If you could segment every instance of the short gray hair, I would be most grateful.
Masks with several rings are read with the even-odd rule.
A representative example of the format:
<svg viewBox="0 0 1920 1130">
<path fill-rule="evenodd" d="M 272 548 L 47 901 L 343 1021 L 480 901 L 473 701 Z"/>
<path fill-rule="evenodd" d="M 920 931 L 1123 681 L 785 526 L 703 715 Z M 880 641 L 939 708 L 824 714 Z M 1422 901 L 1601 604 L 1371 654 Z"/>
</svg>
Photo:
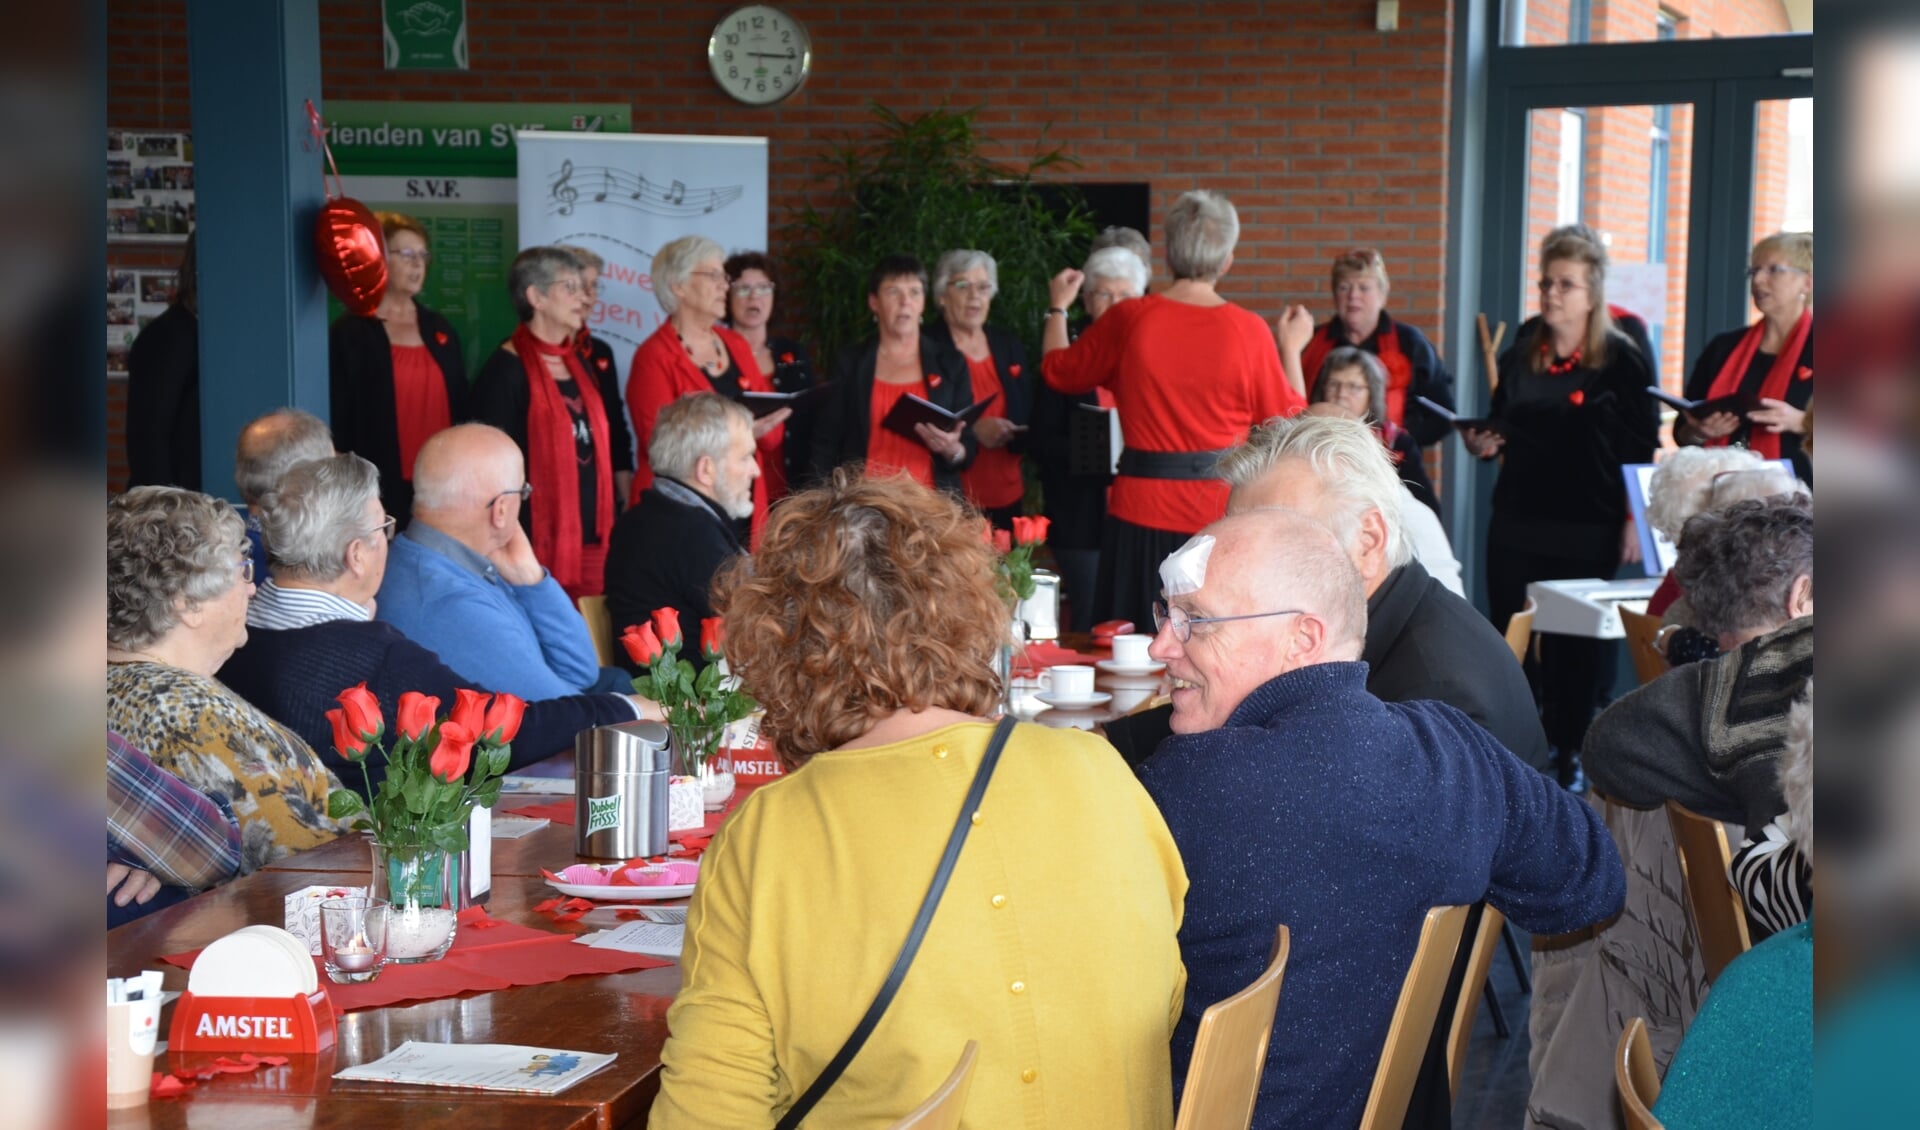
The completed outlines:
<svg viewBox="0 0 1920 1130">
<path fill-rule="evenodd" d="M 1235 247 L 1240 229 L 1237 211 L 1224 195 L 1204 190 L 1195 190 L 1183 194 L 1167 213 L 1165 224 L 1167 236 L 1167 260 L 1175 279 L 1213 280 L 1224 271 Z"/>
<path fill-rule="evenodd" d="M 379 499 L 379 476 L 373 464 L 356 454 L 346 453 L 304 463 L 293 468 L 264 502 L 260 521 L 273 567 L 317 580 L 332 580 L 344 573 L 346 553 L 352 541 L 369 535 L 364 526 L 366 503 Z"/>
<path fill-rule="evenodd" d="M 292 466 L 314 459 L 327 458 L 335 453 L 334 439 L 327 424 L 312 414 L 295 408 L 282 408 L 258 417 L 243 428 L 236 446 L 234 478 L 241 496 L 250 508 L 257 506 Z"/>
<path fill-rule="evenodd" d="M 1086 286 L 1091 287 L 1095 279 L 1115 279 L 1127 283 L 1137 296 L 1144 295 L 1150 280 L 1148 265 L 1127 247 L 1111 245 L 1096 250 L 1090 255 L 1082 269 Z"/>
<path fill-rule="evenodd" d="M 514 259 L 510 267 L 507 287 L 518 318 L 524 324 L 532 319 L 535 310 L 526 296 L 529 289 L 548 290 L 565 274 L 582 271 L 581 262 L 567 249 L 557 246 L 538 246 L 524 249 Z"/>
<path fill-rule="evenodd" d="M 742 404 L 712 392 L 697 392 L 685 395 L 663 407 L 658 414 L 648 441 L 648 461 L 654 474 L 684 481 L 690 479 L 700 458 L 707 456 L 723 462 L 732 439 L 731 429 L 736 424 L 751 430 L 753 416 Z"/>
<path fill-rule="evenodd" d="M 164 486 L 143 486 L 128 491 L 107 502 L 107 645 L 125 652 L 147 648 L 177 627 L 181 614 L 222 595 L 240 582 L 239 561 L 250 550 L 245 523 L 230 503 L 199 492 Z"/>
<path fill-rule="evenodd" d="M 1089 251 L 1089 262 L 1095 254 L 1110 248 L 1117 247 L 1133 253 L 1150 274 L 1152 265 L 1152 253 L 1150 244 L 1142 233 L 1130 227 L 1116 225 L 1105 228 L 1092 241 Z M 1146 284 L 1142 282 L 1143 292 Z"/>
<path fill-rule="evenodd" d="M 933 292 L 937 295 L 944 292 L 954 277 L 977 268 L 985 268 L 989 282 L 998 289 L 997 262 L 988 252 L 975 249 L 958 249 L 948 251 L 941 255 L 936 265 L 932 287 Z"/>
<path fill-rule="evenodd" d="M 579 264 L 582 271 L 591 270 L 597 272 L 604 272 L 605 266 L 605 259 L 597 253 L 583 246 L 562 244 L 555 247 L 572 255 Z"/>
<path fill-rule="evenodd" d="M 1331 351 L 1324 360 L 1318 373 L 1314 375 L 1310 403 L 1322 403 L 1330 398 L 1325 382 L 1331 374 L 1351 368 L 1360 368 L 1368 386 L 1369 402 L 1363 421 L 1376 428 L 1381 427 L 1386 393 L 1387 374 L 1383 364 L 1373 353 L 1355 346 L 1342 346 Z"/>
<path fill-rule="evenodd" d="M 686 282 L 699 263 L 712 259 L 725 260 L 725 250 L 712 239 L 696 234 L 681 237 L 662 246 L 651 261 L 650 274 L 653 294 L 665 313 L 671 315 L 676 311 L 678 301 L 673 292 L 674 288 Z"/>
<path fill-rule="evenodd" d="M 1677 545 L 1687 521 L 1697 514 L 1751 498 L 1764 498 L 1803 490 L 1801 484 L 1783 468 L 1748 449 L 1729 445 L 1717 447 L 1689 446 L 1671 451 L 1659 462 L 1648 481 L 1647 517 L 1649 525 Z"/>
<path fill-rule="evenodd" d="M 1800 576 L 1813 576 L 1814 555 L 1813 514 L 1809 503 L 1796 497 L 1741 501 L 1723 509 L 1699 513 L 1685 524 L 1679 557 L 1673 569 L 1674 579 L 1685 593 L 1699 629 L 1709 635 L 1776 629 L 1782 622 L 1793 585 Z"/>
<path fill-rule="evenodd" d="M 1360 523 L 1369 508 L 1379 512 L 1386 533 L 1385 560 L 1389 569 L 1401 567 L 1413 558 L 1411 540 L 1405 535 L 1400 507 L 1404 488 L 1378 435 L 1367 424 L 1351 419 L 1303 414 L 1288 418 L 1274 418 L 1252 429 L 1245 443 L 1224 453 L 1219 460 L 1216 473 L 1235 489 L 1247 486 L 1271 473 L 1283 460 L 1298 460 L 1310 467 L 1327 498 L 1338 503 L 1333 512 L 1319 516 L 1349 553 L 1360 530 Z"/>
</svg>

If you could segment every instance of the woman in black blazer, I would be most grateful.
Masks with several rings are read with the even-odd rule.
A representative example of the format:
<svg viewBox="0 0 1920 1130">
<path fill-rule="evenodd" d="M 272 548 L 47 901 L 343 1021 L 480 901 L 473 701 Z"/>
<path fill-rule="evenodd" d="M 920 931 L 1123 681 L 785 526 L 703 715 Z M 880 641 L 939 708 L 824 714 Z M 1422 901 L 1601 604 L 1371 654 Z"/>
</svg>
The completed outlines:
<svg viewBox="0 0 1920 1130">
<path fill-rule="evenodd" d="M 418 302 L 430 257 L 428 233 L 418 220 L 399 213 L 377 213 L 386 241 L 389 275 L 387 288 L 374 315 L 345 314 L 333 324 L 330 334 L 331 424 L 337 450 L 362 455 L 379 469 L 383 505 L 404 529 L 410 517 L 412 496 L 411 478 L 414 455 L 429 436 L 467 418 L 468 385 L 460 340 L 449 319 Z"/>
<path fill-rule="evenodd" d="M 1011 529 L 1011 518 L 1022 513 L 1025 490 L 1022 457 L 1026 453 L 1037 373 L 1028 372 L 1024 345 L 1011 333 L 986 323 L 997 288 L 997 263 L 985 251 L 962 249 L 943 253 L 935 270 L 933 292 L 942 314 L 928 329 L 929 336 L 960 355 L 967 365 L 975 400 L 998 396 L 970 429 L 979 444 L 979 453 L 961 477 L 969 501 L 989 517 L 995 527 Z"/>
<path fill-rule="evenodd" d="M 836 358 L 833 387 L 819 411 L 813 441 L 813 470 L 822 479 L 844 462 L 866 461 L 868 474 L 904 473 L 928 487 L 962 494 L 961 472 L 972 462 L 980 444 L 973 430 L 962 425 L 944 431 L 925 424 L 917 425 L 918 439 L 909 439 L 881 426 L 887 412 L 905 395 L 916 395 L 955 413 L 974 402 L 968 367 L 963 357 L 924 332 L 920 326 L 926 298 L 925 268 L 911 256 L 889 256 L 878 263 L 869 279 L 869 305 L 878 322 L 879 336 Z"/>
</svg>

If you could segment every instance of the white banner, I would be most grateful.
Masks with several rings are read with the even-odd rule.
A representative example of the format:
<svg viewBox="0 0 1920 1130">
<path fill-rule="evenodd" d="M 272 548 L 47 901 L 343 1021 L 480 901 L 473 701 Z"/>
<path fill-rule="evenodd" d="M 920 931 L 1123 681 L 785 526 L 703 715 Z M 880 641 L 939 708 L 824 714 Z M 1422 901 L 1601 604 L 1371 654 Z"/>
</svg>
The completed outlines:
<svg viewBox="0 0 1920 1130">
<path fill-rule="evenodd" d="M 665 315 L 652 293 L 649 264 L 660 247 L 684 235 L 699 234 L 715 240 L 728 254 L 767 248 L 768 203 L 768 151 L 766 138 L 557 132 L 517 131 L 520 248 L 563 243 L 590 248 L 607 261 L 599 283 L 599 300 L 587 319 L 590 330 L 612 346 L 624 386 L 633 351 L 660 325 Z"/>
</svg>

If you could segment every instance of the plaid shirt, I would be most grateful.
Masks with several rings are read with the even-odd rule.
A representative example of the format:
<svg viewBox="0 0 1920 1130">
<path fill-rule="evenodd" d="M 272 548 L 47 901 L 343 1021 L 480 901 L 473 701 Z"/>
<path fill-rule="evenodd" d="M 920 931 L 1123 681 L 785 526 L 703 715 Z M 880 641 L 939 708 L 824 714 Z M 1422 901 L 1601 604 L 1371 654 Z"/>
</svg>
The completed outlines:
<svg viewBox="0 0 1920 1130">
<path fill-rule="evenodd" d="M 155 765 L 147 756 L 116 733 L 107 732 L 108 773 L 108 858 L 150 871 L 165 884 L 197 891 L 217 884 L 238 872 L 241 860 L 241 836 L 235 816 L 225 800 L 200 793 L 179 778 Z"/>
</svg>

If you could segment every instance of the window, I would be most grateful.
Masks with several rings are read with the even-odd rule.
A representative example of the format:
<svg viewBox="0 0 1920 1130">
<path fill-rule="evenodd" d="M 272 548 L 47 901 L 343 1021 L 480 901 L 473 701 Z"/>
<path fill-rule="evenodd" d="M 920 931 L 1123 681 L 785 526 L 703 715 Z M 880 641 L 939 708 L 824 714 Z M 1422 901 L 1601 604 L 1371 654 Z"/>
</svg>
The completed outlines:
<svg viewBox="0 0 1920 1130">
<path fill-rule="evenodd" d="M 1558 197 L 1556 209 L 1556 226 L 1579 222 L 1582 212 L 1582 192 L 1584 180 L 1584 148 L 1586 119 L 1583 109 L 1572 108 L 1561 110 L 1560 123 L 1558 184 Z"/>
</svg>

